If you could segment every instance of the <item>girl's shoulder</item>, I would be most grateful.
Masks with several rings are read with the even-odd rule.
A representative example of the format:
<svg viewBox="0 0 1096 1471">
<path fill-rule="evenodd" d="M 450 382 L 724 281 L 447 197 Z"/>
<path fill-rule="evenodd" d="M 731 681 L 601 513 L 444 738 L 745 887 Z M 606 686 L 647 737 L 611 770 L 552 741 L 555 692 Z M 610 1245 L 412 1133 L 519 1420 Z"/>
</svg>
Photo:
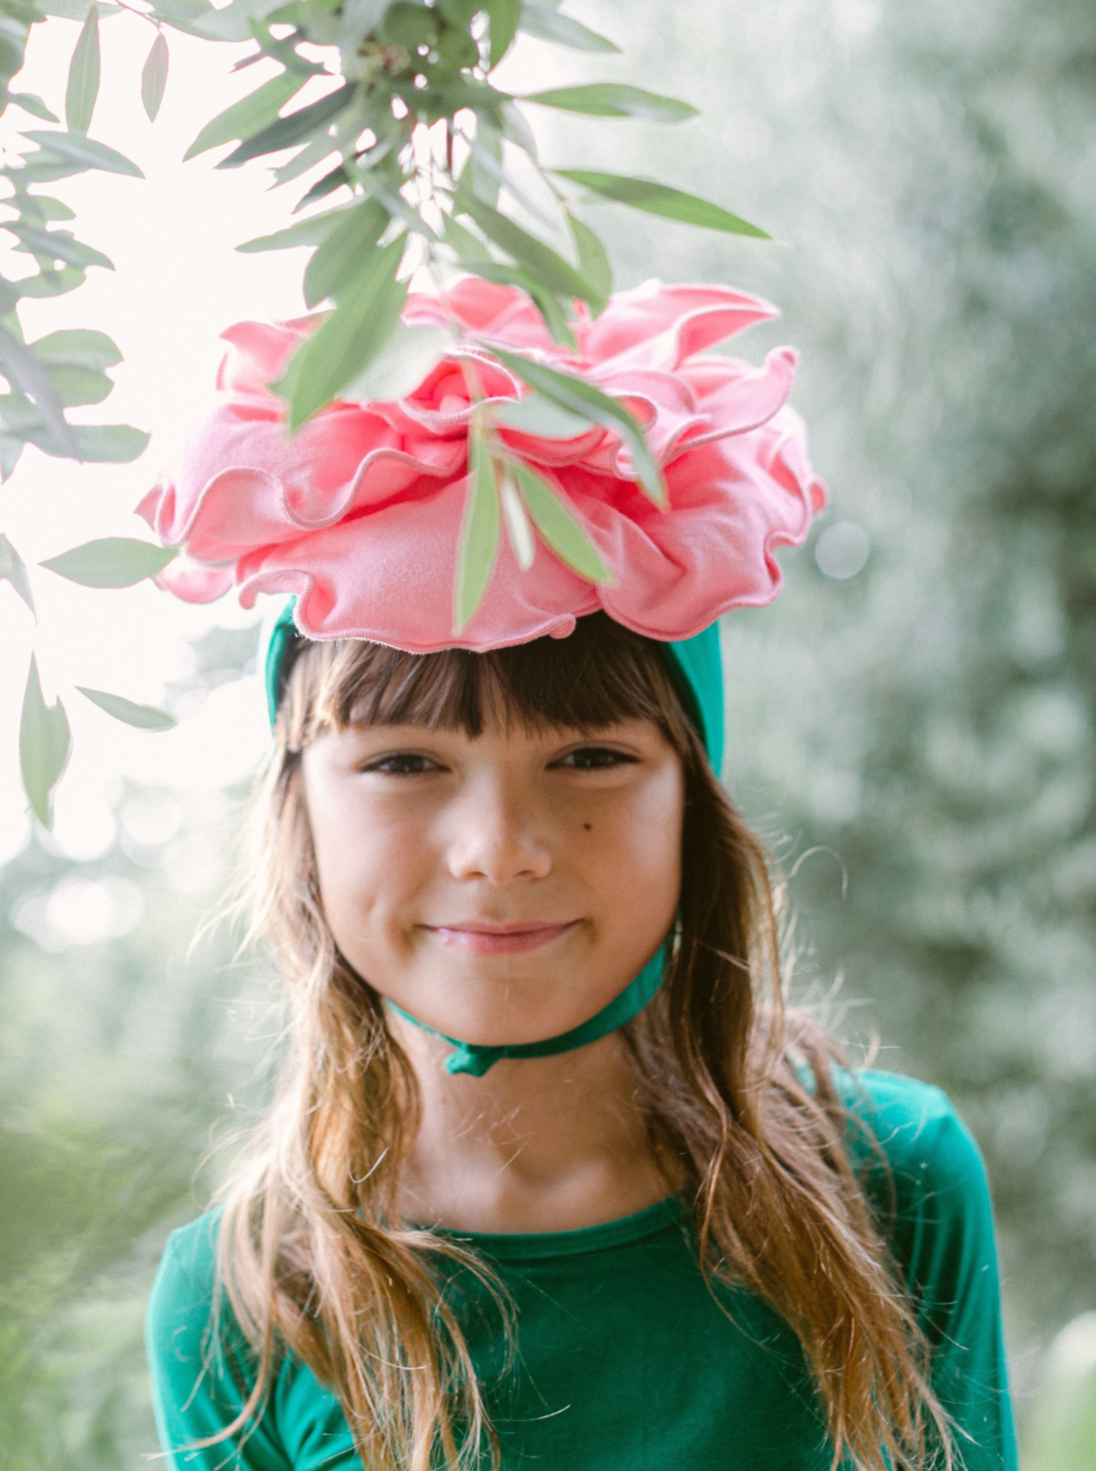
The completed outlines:
<svg viewBox="0 0 1096 1471">
<path fill-rule="evenodd" d="M 152 1343 L 165 1336 L 178 1340 L 181 1328 L 184 1336 L 203 1332 L 209 1318 L 209 1311 L 215 1295 L 217 1276 L 217 1239 L 223 1208 L 217 1205 L 192 1222 L 171 1232 L 167 1239 L 149 1304 L 149 1336 Z"/>
<path fill-rule="evenodd" d="M 944 1091 L 906 1076 L 873 1070 L 835 1073 L 834 1086 L 849 1118 L 847 1149 L 875 1216 L 909 1282 L 927 1287 L 931 1277 L 941 1292 L 946 1278 L 954 1289 L 962 1279 L 995 1262 L 993 1214 L 986 1168 L 975 1138 Z"/>
<path fill-rule="evenodd" d="M 984 1164 L 974 1137 L 947 1094 L 941 1088 L 904 1075 L 866 1069 L 836 1071 L 833 1077 L 834 1088 L 849 1117 L 849 1149 L 855 1166 L 886 1165 L 893 1174 L 922 1179 L 929 1175 L 938 1187 L 949 1181 L 956 1185 L 984 1178 Z"/>
</svg>

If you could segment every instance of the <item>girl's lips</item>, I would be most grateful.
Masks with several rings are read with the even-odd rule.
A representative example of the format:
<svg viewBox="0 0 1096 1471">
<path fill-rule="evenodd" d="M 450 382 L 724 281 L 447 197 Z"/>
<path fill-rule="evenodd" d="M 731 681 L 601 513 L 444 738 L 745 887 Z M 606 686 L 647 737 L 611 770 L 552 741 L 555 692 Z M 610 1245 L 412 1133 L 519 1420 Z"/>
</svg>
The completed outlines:
<svg viewBox="0 0 1096 1471">
<path fill-rule="evenodd" d="M 446 947 L 481 956 L 518 953 L 538 948 L 576 928 L 581 920 L 556 924 L 520 924 L 491 927 L 459 926 L 427 926 L 431 933 Z"/>
</svg>

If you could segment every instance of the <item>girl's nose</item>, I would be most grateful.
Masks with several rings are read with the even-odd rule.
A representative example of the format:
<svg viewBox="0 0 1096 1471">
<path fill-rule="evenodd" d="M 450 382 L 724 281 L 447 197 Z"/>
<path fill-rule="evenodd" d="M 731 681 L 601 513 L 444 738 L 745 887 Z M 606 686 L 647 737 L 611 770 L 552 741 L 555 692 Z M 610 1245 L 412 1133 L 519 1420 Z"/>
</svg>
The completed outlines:
<svg viewBox="0 0 1096 1471">
<path fill-rule="evenodd" d="M 475 790 L 469 790 L 452 815 L 452 835 L 448 850 L 448 865 L 453 876 L 462 879 L 482 879 L 501 884 L 520 880 L 546 877 L 551 870 L 552 858 L 542 823 L 529 803 L 503 786 L 494 783 L 476 785 Z"/>
</svg>

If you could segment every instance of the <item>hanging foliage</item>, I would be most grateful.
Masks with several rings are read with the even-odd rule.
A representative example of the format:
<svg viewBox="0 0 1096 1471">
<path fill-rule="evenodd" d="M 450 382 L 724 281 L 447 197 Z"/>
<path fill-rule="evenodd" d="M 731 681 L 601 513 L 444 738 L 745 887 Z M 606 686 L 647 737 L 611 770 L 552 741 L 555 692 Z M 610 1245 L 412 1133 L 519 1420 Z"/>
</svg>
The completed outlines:
<svg viewBox="0 0 1096 1471">
<path fill-rule="evenodd" d="M 91 133 L 100 84 L 102 23 L 123 8 L 148 22 L 152 43 L 136 85 L 148 118 L 156 119 L 169 81 L 171 30 L 219 43 L 254 43 L 237 70 L 267 59 L 279 72 L 202 127 L 185 157 L 235 144 L 215 167 L 267 166 L 276 154 L 275 184 L 284 188 L 308 173 L 316 180 L 287 206 L 287 228 L 239 247 L 249 253 L 312 244 L 303 284 L 306 304 L 325 312 L 321 327 L 303 342 L 277 384 L 294 430 L 339 395 L 375 392 L 377 383 L 421 377 L 445 349 L 445 333 L 394 336 L 412 273 L 425 268 L 440 282 L 458 272 L 521 288 L 533 298 L 554 340 L 571 346 L 574 302 L 600 313 L 613 285 L 607 253 L 594 230 L 575 211 L 591 196 L 714 230 L 765 238 L 765 232 L 720 206 L 656 181 L 540 164 L 526 109 L 545 107 L 584 115 L 676 123 L 697 115 L 692 104 L 621 83 L 593 83 L 518 95 L 496 85 L 494 71 L 521 32 L 580 52 L 616 52 L 614 43 L 556 7 L 513 0 L 236 0 L 220 9 L 205 0 L 170 0 L 122 7 L 95 0 L 5 0 L 0 63 L 0 102 L 49 125 L 22 133 L 29 146 L 1 172 L 10 187 L 1 224 L 36 269 L 21 279 L 0 278 L 0 370 L 9 388 L 0 398 L 0 475 L 10 477 L 27 442 L 50 454 L 88 461 L 128 462 L 142 453 L 149 436 L 128 426 L 72 424 L 65 411 L 105 400 L 121 353 L 103 333 L 76 327 L 27 343 L 18 318 L 20 301 L 76 290 L 92 267 L 113 270 L 112 262 L 65 227 L 74 212 L 40 188 L 93 169 L 142 178 L 139 167 Z M 549 486 L 514 478 L 501 459 L 484 452 L 472 473 L 454 610 L 458 625 L 469 616 L 498 543 L 501 507 L 510 538 L 524 555 L 528 516 L 565 558 L 590 560 Z M 516 356 L 510 366 L 557 411 L 614 426 L 628 444 L 645 491 L 660 505 L 666 492 L 638 425 L 624 406 L 583 382 Z M 11 90 L 31 28 L 51 14 L 81 21 L 64 91 L 64 127 L 42 98 Z M 161 570 L 165 554 L 150 545 L 111 537 L 64 553 L 44 565 L 84 586 L 127 586 Z M 116 695 L 86 692 L 107 714 L 150 729 L 166 729 L 172 718 Z M 64 763 L 23 761 L 33 811 L 48 824 L 48 795 Z M 30 583 L 18 552 L 5 537 L 0 550 L 0 575 L 32 606 Z M 46 719 L 34 665 L 23 727 L 33 731 Z"/>
</svg>

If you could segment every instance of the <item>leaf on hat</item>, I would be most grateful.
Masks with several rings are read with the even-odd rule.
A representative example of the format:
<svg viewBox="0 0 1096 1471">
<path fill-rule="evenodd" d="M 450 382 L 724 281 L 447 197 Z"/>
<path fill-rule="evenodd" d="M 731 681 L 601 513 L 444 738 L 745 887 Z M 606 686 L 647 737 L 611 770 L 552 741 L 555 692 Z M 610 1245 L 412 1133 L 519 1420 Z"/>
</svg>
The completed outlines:
<svg viewBox="0 0 1096 1471">
<path fill-rule="evenodd" d="M 498 553 L 500 526 L 500 506 L 494 466 L 481 429 L 473 423 L 469 435 L 469 472 L 465 504 L 457 555 L 457 568 L 454 589 L 454 633 L 461 633 L 474 616 L 486 592 Z"/>
</svg>

